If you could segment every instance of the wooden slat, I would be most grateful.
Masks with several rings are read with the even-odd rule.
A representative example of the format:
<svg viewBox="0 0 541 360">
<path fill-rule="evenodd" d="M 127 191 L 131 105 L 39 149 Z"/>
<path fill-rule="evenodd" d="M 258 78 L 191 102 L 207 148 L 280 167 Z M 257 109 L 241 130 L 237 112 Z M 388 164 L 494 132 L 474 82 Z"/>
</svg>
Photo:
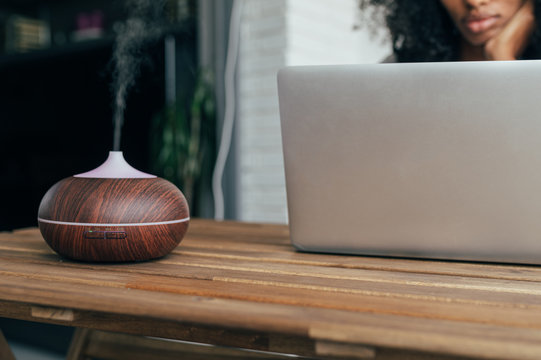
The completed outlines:
<svg viewBox="0 0 541 360">
<path fill-rule="evenodd" d="M 36 228 L 11 233 L 0 233 L 0 300 L 8 304 L 23 304 L 28 307 L 29 314 L 10 315 L 0 309 L 0 315 L 81 326 L 105 326 L 89 320 L 91 316 L 112 316 L 127 322 L 108 328 L 114 331 L 133 332 L 128 317 L 152 324 L 166 323 L 181 326 L 167 335 L 194 341 L 194 336 L 183 330 L 190 326 L 239 332 L 253 332 L 267 341 L 265 347 L 243 338 L 247 348 L 270 349 L 271 339 L 283 339 L 273 343 L 285 346 L 287 337 L 308 341 L 298 352 L 311 355 L 333 352 L 349 356 L 357 349 L 367 349 L 363 356 L 386 354 L 402 349 L 414 353 L 493 358 L 539 358 L 541 353 L 541 268 L 534 266 L 487 264 L 462 262 L 298 253 L 289 243 L 289 233 L 286 226 L 207 221 L 194 219 L 182 244 L 169 255 L 157 261 L 132 264 L 97 264 L 73 262 L 59 257 L 47 247 Z M 153 333 L 152 327 L 146 327 L 142 333 Z"/>
<path fill-rule="evenodd" d="M 230 347 L 245 348 L 259 351 L 288 353 L 311 357 L 315 355 L 315 345 L 313 341 L 305 337 L 251 330 L 247 331 L 218 326 L 206 327 L 196 324 L 181 322 L 174 319 L 158 319 L 146 317 L 72 309 L 74 316 L 73 321 L 68 322 L 50 318 L 46 319 L 36 319 L 30 316 L 33 305 L 25 304 L 21 302 L 10 302 L 0 301 L 0 316 L 29 321 L 41 321 L 53 324 L 75 326 L 113 332 L 121 332 L 136 335 L 150 336 L 173 339 L 179 339 L 192 342 L 198 342 Z"/>
<path fill-rule="evenodd" d="M 141 306 L 145 306 L 146 316 L 181 321 L 194 321 L 200 323 L 228 325 L 232 327 L 238 327 L 258 329 L 269 329 L 269 331 L 301 334 L 308 330 L 310 335 L 315 338 L 332 339 L 342 342 L 351 342 L 378 345 L 384 347 L 401 347 L 426 351 L 442 351 L 453 354 L 463 354 L 464 349 L 470 354 L 479 355 L 478 349 L 488 356 L 498 357 L 498 354 L 510 355 L 510 351 L 517 351 L 521 358 L 535 358 L 541 350 L 541 331 L 524 330 L 479 324 L 460 323 L 445 321 L 434 321 L 396 316 L 384 316 L 380 314 L 353 314 L 340 311 L 315 311 L 309 308 L 301 309 L 277 305 L 271 306 L 254 305 L 228 300 L 209 299 L 145 295 L 137 291 L 133 292 L 129 298 L 124 297 L 123 309 L 118 309 L 118 300 L 115 296 L 120 290 L 109 291 L 93 300 L 98 302 L 92 304 L 92 299 L 88 299 L 91 289 L 87 292 L 77 287 L 69 286 L 62 289 L 62 285 L 58 284 L 58 298 L 49 300 L 67 307 L 69 302 L 62 300 L 67 292 L 72 291 L 81 295 L 75 303 L 79 306 L 92 306 L 102 312 L 104 308 L 111 312 L 115 306 L 118 313 L 140 314 Z M 37 291 L 23 291 L 32 298 L 39 297 Z M 474 342 L 468 347 L 459 346 L 464 342 Z M 38 284 L 31 284 L 33 288 L 37 288 Z M 448 342 L 441 344 L 447 338 Z"/>
<path fill-rule="evenodd" d="M 324 341 L 317 341 L 316 344 L 316 354 L 320 356 L 328 356 L 344 358 L 351 358 L 364 359 L 368 360 L 376 358 L 376 348 L 370 347 L 354 344 L 343 344 L 334 342 Z"/>
<path fill-rule="evenodd" d="M 234 237 L 215 238 L 193 233 L 192 225 L 185 239 L 173 253 L 180 255 L 194 253 L 219 260 L 223 258 L 244 259 L 248 258 L 262 262 L 272 262 L 282 264 L 304 264 L 325 267 L 337 267 L 349 269 L 369 269 L 398 272 L 435 274 L 485 278 L 492 278 L 512 280 L 537 281 L 541 278 L 541 268 L 533 266 L 482 264 L 466 262 L 417 260 L 377 257 L 345 256 L 318 254 L 309 254 L 294 252 L 287 239 L 282 239 L 282 245 L 277 245 L 272 238 L 265 238 L 268 244 L 252 244 L 248 241 L 240 241 Z M 55 254 L 44 243 L 37 229 L 25 230 L 25 237 L 14 239 L 9 233 L 0 233 L 0 253 L 11 249 L 23 253 Z M 192 220 L 198 225 L 202 220 Z M 241 223 L 236 227 L 243 228 Z M 284 228 L 276 225 L 272 227 Z M 197 229 L 203 228 L 200 224 Z M 23 239 L 25 244 L 20 245 Z"/>
<path fill-rule="evenodd" d="M 541 309 L 541 299 L 537 289 L 529 282 L 512 287 L 505 283 L 501 284 L 493 279 L 493 284 L 482 286 L 476 283 L 462 283 L 454 284 L 450 279 L 422 282 L 418 280 L 409 284 L 392 279 L 393 290 L 389 290 L 387 281 L 377 285 L 377 275 L 370 274 L 368 282 L 361 275 L 347 280 L 334 278 L 332 286 L 326 283 L 327 278 L 311 277 L 306 275 L 300 280 L 298 273 L 277 276 L 274 272 L 252 273 L 249 268 L 246 272 L 229 270 L 224 271 L 222 265 L 216 269 L 201 269 L 184 265 L 181 272 L 182 277 L 162 276 L 127 272 L 105 271 L 90 273 L 83 269 L 73 269 L 68 273 L 60 275 L 56 266 L 39 266 L 40 272 L 36 273 L 35 266 L 22 263 L 13 263 L 8 267 L 0 265 L 0 274 L 38 279 L 44 281 L 61 281 L 65 283 L 96 285 L 111 287 L 137 289 L 199 296 L 229 298 L 240 300 L 349 310 L 360 312 L 364 311 L 453 320 L 468 320 L 482 323 L 490 321 L 494 324 L 535 327 L 541 326 L 541 312 L 534 311 Z M 480 300 L 482 292 L 490 292 L 491 300 Z M 434 285 L 429 294 L 426 289 Z M 249 292 L 244 291 L 250 285 Z"/>
<path fill-rule="evenodd" d="M 216 222 L 199 219 L 192 219 L 190 223 L 189 232 L 195 235 L 207 237 L 225 237 L 235 239 L 246 239 L 250 242 L 262 239 L 266 242 L 273 241 L 278 241 L 282 243 L 288 243 L 289 231 L 287 226 L 279 225 L 252 223 L 246 223 L 227 221 Z"/>
<path fill-rule="evenodd" d="M 507 280 L 452 276 L 435 274 L 426 274 L 391 272 L 376 270 L 364 270 L 360 269 L 354 272 L 348 270 L 300 265 L 292 265 L 285 267 L 274 264 L 260 264 L 256 259 L 252 262 L 241 262 L 223 258 L 219 263 L 208 259 L 195 256 L 184 256 L 182 257 L 172 257 L 153 263 L 144 263 L 133 266 L 102 266 L 98 267 L 104 274 L 109 271 L 115 271 L 132 273 L 164 276 L 193 278 L 211 280 L 234 278 L 275 281 L 280 280 L 286 280 L 290 277 L 294 277 L 294 281 L 301 288 L 305 285 L 324 285 L 330 279 L 335 284 L 346 284 L 362 285 L 366 282 L 374 283 L 370 291 L 376 292 L 380 286 L 394 285 L 393 291 L 405 287 L 410 289 L 419 288 L 421 293 L 431 297 L 440 289 L 448 289 L 459 295 L 469 290 L 486 291 L 491 292 L 491 300 L 505 295 L 524 294 L 523 300 L 530 298 L 530 303 L 538 303 L 537 297 L 540 293 L 541 289 L 538 282 L 528 281 L 517 281 L 511 282 Z M 96 270 L 96 265 L 84 265 L 68 262 L 64 262 L 60 264 L 54 263 L 55 272 L 58 266 L 64 266 L 76 269 L 89 269 Z M 23 258 L 22 267 L 29 269 L 30 263 Z M 5 271 L 14 273 L 13 268 L 5 267 Z M 430 288 L 430 294 L 423 290 L 424 286 Z M 362 293 L 365 290 L 353 289 L 351 291 Z M 35 266 L 48 266 L 44 264 Z M 332 286 L 330 290 L 335 291 Z"/>
<path fill-rule="evenodd" d="M 20 262 L 20 268 L 25 268 L 29 271 L 43 267 L 52 266 L 56 271 L 59 267 L 80 270 L 82 274 L 88 270 L 99 270 L 99 274 L 106 274 L 110 272 L 134 273 L 144 275 L 152 275 L 208 279 L 231 276 L 247 274 L 261 280 L 267 277 L 272 280 L 294 277 L 300 281 L 307 279 L 324 284 L 328 282 L 352 284 L 369 282 L 378 285 L 385 284 L 389 285 L 449 289 L 454 291 L 469 290 L 487 291 L 491 292 L 491 297 L 503 294 L 523 294 L 527 297 L 541 295 L 541 283 L 530 280 L 522 280 L 510 281 L 506 279 L 483 278 L 455 276 L 435 274 L 393 272 L 378 270 L 357 269 L 353 272 L 349 269 L 290 264 L 286 267 L 282 264 L 268 263 L 261 263 L 257 259 L 240 261 L 236 259 L 223 258 L 218 262 L 214 259 L 186 254 L 182 256 L 171 256 L 165 259 L 151 263 L 145 263 L 129 266 L 116 266 L 79 264 L 71 262 L 35 263 L 30 261 L 25 257 L 9 257 L 16 267 L 16 262 Z M 11 267 L 0 264 L 0 271 L 12 272 L 16 276 L 17 272 Z M 87 275 L 95 276 L 96 272 Z"/>
</svg>

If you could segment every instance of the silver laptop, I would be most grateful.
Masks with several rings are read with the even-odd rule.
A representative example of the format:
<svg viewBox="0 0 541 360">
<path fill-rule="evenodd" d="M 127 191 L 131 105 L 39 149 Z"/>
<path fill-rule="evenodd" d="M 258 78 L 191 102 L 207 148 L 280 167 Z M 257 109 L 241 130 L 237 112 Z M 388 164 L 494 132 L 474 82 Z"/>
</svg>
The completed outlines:
<svg viewBox="0 0 541 360">
<path fill-rule="evenodd" d="M 303 251 L 529 263 L 541 263 L 541 61 L 390 64 L 291 67 L 283 69 L 277 74 L 291 239 L 295 247 Z"/>
</svg>

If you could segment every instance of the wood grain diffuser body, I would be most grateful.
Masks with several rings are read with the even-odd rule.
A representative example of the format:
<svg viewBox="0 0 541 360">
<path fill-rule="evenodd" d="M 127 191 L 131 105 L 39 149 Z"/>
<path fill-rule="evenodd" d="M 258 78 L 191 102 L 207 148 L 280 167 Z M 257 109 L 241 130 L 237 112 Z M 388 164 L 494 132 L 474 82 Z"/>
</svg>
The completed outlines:
<svg viewBox="0 0 541 360">
<path fill-rule="evenodd" d="M 161 257 L 169 253 L 179 244 L 188 228 L 189 220 L 189 212 L 186 200 L 181 192 L 176 186 L 164 179 L 138 171 L 125 162 L 122 152 L 112 151 L 104 164 L 91 171 L 64 179 L 54 185 L 44 196 L 39 206 L 38 221 L 41 233 L 51 248 L 61 255 L 76 260 L 103 262 L 141 261 Z"/>
</svg>

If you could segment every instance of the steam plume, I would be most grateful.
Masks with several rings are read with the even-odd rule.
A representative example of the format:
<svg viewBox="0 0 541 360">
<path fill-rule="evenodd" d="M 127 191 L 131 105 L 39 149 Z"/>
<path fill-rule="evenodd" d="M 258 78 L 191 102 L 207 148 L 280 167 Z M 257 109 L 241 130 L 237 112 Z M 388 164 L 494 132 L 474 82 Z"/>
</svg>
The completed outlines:
<svg viewBox="0 0 541 360">
<path fill-rule="evenodd" d="M 120 151 L 120 145 L 121 129 L 123 124 L 127 93 L 134 86 L 136 77 L 139 75 L 142 63 L 147 59 L 144 52 L 146 46 L 156 40 L 161 36 L 163 27 L 163 11 L 166 0 L 125 0 L 126 9 L 129 13 L 128 17 L 126 21 L 115 25 L 116 38 L 113 50 L 112 64 L 113 66 L 113 81 L 112 88 L 114 96 L 114 136 L 113 151 Z"/>
</svg>

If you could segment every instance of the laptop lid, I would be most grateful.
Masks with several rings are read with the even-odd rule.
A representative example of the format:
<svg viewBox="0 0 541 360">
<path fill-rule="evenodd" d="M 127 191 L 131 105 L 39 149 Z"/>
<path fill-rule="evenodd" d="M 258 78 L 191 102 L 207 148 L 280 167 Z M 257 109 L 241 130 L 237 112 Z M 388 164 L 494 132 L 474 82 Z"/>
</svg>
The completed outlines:
<svg viewBox="0 0 541 360">
<path fill-rule="evenodd" d="M 289 221 L 292 243 L 300 250 L 320 252 L 406 256 L 454 259 L 541 263 L 541 96 L 541 61 L 517 61 L 513 62 L 474 62 L 288 67 L 278 73 L 278 88 L 287 191 Z"/>
</svg>

